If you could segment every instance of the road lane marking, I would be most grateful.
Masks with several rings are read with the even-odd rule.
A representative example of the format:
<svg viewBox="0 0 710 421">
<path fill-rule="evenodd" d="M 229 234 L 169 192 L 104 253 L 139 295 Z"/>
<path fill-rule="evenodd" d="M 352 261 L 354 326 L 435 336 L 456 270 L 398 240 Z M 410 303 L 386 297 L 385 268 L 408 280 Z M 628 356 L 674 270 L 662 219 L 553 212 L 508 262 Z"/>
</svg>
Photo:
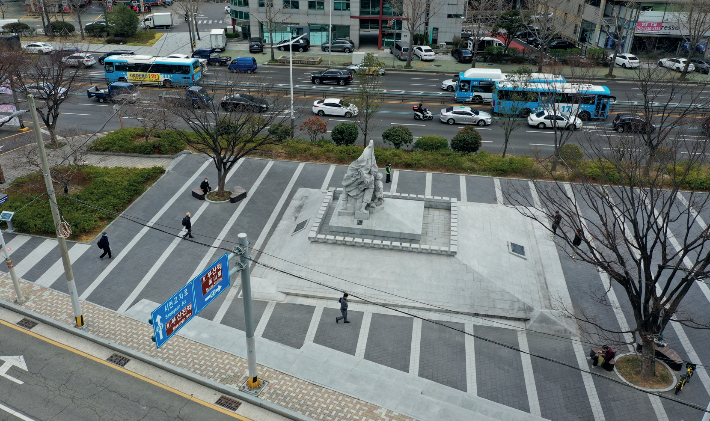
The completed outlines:
<svg viewBox="0 0 710 421">
<path fill-rule="evenodd" d="M 0 408 L 11 415 L 12 415 L 24 421 L 35 421 L 34 419 L 27 417 L 19 412 L 16 411 L 2 404 L 0 404 Z"/>
<path fill-rule="evenodd" d="M 555 145 L 547 144 L 529 144 L 529 146 L 548 146 L 552 147 Z"/>
<path fill-rule="evenodd" d="M 63 260 L 60 257 L 48 270 L 35 281 L 35 285 L 38 285 L 49 288 L 53 283 L 57 281 L 64 272 Z M 69 251 L 70 262 L 75 262 L 90 248 L 90 244 L 75 243 Z"/>
<path fill-rule="evenodd" d="M 473 323 L 465 323 L 464 327 L 465 329 L 465 346 L 466 368 L 467 393 L 472 395 L 477 396 L 476 368 L 475 355 L 475 347 L 474 328 Z"/>
<path fill-rule="evenodd" d="M 467 202 L 467 194 L 466 179 L 464 175 L 460 175 L 459 179 L 460 183 L 460 201 L 465 202 Z"/>
<path fill-rule="evenodd" d="M 496 201 L 498 205 L 504 205 L 504 199 L 501 185 L 500 180 L 499 178 L 493 178 L 495 190 L 496 197 Z"/>
<path fill-rule="evenodd" d="M 409 374 L 413 375 L 418 377 L 420 357 L 421 346 L 422 324 L 422 319 L 418 318 L 414 318 L 413 321 L 412 333 L 410 351 L 410 357 Z"/>
<path fill-rule="evenodd" d="M 528 397 L 530 413 L 534 415 L 541 416 L 541 410 L 535 382 L 533 370 L 526 333 L 524 330 L 518 330 L 517 333 L 521 357 L 524 379 Z"/>
<path fill-rule="evenodd" d="M 364 358 L 367 342 L 369 332 L 372 318 L 372 312 L 368 311 L 364 311 L 363 317 L 357 344 L 355 353 L 355 357 L 360 358 Z"/>
<path fill-rule="evenodd" d="M 334 172 L 335 166 L 335 164 L 331 164 L 329 168 L 328 172 L 322 184 L 321 189 L 322 190 L 327 190 L 329 186 L 330 181 Z"/>
<path fill-rule="evenodd" d="M 47 239 L 38 246 L 15 266 L 15 272 L 18 277 L 21 278 L 37 263 L 51 251 L 58 242 L 54 239 Z"/>
<path fill-rule="evenodd" d="M 431 196 L 432 184 L 432 173 L 430 172 L 426 172 L 425 175 L 425 196 Z"/>
</svg>

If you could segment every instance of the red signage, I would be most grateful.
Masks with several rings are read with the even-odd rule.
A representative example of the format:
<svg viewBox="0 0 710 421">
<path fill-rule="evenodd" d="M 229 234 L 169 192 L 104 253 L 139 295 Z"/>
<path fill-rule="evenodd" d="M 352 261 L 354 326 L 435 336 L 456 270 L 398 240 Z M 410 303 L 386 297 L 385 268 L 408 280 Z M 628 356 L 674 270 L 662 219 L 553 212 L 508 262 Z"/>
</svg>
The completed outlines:
<svg viewBox="0 0 710 421">
<path fill-rule="evenodd" d="M 656 32 L 661 31 L 663 26 L 663 22 L 637 22 L 636 29 L 637 32 Z"/>
<path fill-rule="evenodd" d="M 202 292 L 203 296 L 207 294 L 214 286 L 221 282 L 223 277 L 222 272 L 222 265 L 218 264 L 210 270 L 201 278 Z"/>
<path fill-rule="evenodd" d="M 166 334 L 169 336 L 184 323 L 192 317 L 193 314 L 192 305 L 191 303 L 186 306 L 165 324 Z"/>
</svg>

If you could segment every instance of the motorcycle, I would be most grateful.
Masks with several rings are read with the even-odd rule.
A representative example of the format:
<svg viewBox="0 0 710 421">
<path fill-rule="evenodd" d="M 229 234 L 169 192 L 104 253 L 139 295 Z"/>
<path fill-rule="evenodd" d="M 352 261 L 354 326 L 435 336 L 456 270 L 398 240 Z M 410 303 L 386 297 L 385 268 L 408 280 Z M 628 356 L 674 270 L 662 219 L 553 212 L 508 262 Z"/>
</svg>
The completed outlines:
<svg viewBox="0 0 710 421">
<path fill-rule="evenodd" d="M 414 115 L 414 119 L 417 120 L 430 120 L 434 119 L 432 114 L 428 109 L 424 109 L 424 111 L 420 110 L 417 106 L 413 106 Z"/>
</svg>

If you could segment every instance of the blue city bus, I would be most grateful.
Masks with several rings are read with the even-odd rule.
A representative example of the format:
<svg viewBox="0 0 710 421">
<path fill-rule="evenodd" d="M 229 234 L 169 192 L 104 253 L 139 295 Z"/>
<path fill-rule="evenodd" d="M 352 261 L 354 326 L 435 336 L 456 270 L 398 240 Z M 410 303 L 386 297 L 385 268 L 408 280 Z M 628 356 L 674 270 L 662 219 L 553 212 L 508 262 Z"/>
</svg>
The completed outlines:
<svg viewBox="0 0 710 421">
<path fill-rule="evenodd" d="M 199 60 L 195 58 L 176 58 L 156 57 L 141 55 L 117 55 L 106 58 L 104 62 L 105 75 L 108 82 L 130 82 L 137 85 L 146 84 L 156 84 L 168 87 L 176 85 L 194 85 L 202 79 L 202 70 Z"/>
<path fill-rule="evenodd" d="M 552 108 L 563 114 L 574 115 L 584 121 L 595 119 L 607 119 L 610 107 L 610 102 L 614 102 L 616 98 L 610 95 L 610 91 L 606 86 L 583 84 L 561 83 L 537 83 L 521 84 L 517 82 L 505 81 L 496 83 L 496 88 L 493 93 L 492 104 L 494 114 L 516 113 L 521 117 L 526 117 L 531 113 L 539 110 Z"/>
<path fill-rule="evenodd" d="M 566 79 L 560 75 L 540 73 L 532 73 L 528 75 L 521 76 L 506 74 L 502 73 L 500 69 L 481 69 L 473 68 L 459 74 L 458 80 L 454 97 L 456 101 L 466 102 L 470 101 L 482 103 L 491 101 L 496 82 L 511 80 L 523 80 L 527 83 L 543 82 L 558 83 L 565 83 Z"/>
</svg>

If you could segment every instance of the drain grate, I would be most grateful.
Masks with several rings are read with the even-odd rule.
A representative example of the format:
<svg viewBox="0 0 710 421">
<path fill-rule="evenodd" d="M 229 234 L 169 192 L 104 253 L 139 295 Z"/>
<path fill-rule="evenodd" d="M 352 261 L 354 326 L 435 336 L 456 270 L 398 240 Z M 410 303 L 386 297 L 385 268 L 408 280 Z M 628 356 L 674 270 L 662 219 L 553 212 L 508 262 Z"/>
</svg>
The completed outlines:
<svg viewBox="0 0 710 421">
<path fill-rule="evenodd" d="M 125 367 L 125 366 L 130 360 L 130 359 L 124 356 L 117 354 L 113 354 L 106 360 L 120 367 Z"/>
<path fill-rule="evenodd" d="M 235 411 L 239 408 L 242 403 L 239 401 L 235 399 L 222 395 L 216 402 L 215 404 L 229 410 Z"/>
<path fill-rule="evenodd" d="M 24 318 L 16 324 L 28 330 L 33 328 L 38 325 L 38 322 L 36 322 L 27 318 Z"/>
<path fill-rule="evenodd" d="M 297 224 L 292 234 L 293 235 L 303 230 L 306 226 L 308 222 L 308 218 L 307 220 L 302 221 Z"/>
<path fill-rule="evenodd" d="M 511 253 L 519 255 L 523 257 L 525 257 L 525 251 L 524 246 L 514 243 L 510 243 L 510 249 Z"/>
</svg>

